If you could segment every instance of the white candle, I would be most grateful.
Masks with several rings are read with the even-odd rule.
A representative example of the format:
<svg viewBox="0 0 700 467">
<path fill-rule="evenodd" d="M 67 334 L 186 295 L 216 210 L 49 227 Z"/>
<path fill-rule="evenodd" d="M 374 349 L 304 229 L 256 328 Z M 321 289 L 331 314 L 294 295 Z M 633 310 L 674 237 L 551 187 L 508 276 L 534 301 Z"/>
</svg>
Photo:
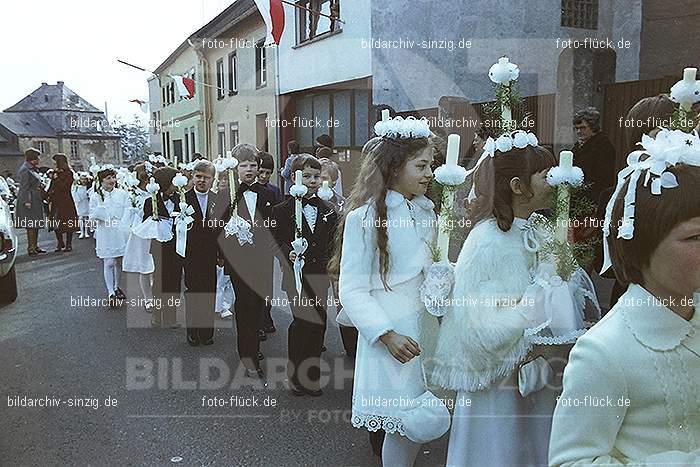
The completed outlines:
<svg viewBox="0 0 700 467">
<path fill-rule="evenodd" d="M 390 113 L 389 109 L 384 109 L 381 111 L 382 121 L 386 121 L 390 119 Z"/>
<path fill-rule="evenodd" d="M 329 189 L 329 181 L 326 180 L 322 182 L 322 187 L 324 190 Z"/>
<path fill-rule="evenodd" d="M 562 208 L 556 220 L 555 240 L 561 243 L 568 243 L 569 217 L 570 197 L 569 186 L 565 184 L 557 186 L 557 204 Z M 559 167 L 569 171 L 573 166 L 573 152 L 569 151 L 560 151 Z"/>
<path fill-rule="evenodd" d="M 499 58 L 499 64 L 500 64 L 504 65 L 509 63 L 509 58 L 504 56 L 504 57 Z"/>
<path fill-rule="evenodd" d="M 438 224 L 437 246 L 440 252 L 441 261 L 449 261 L 448 255 L 449 247 L 450 234 L 447 228 L 450 217 L 449 213 L 452 212 L 454 200 L 454 191 L 451 190 L 443 195 L 443 203 L 441 206 Z M 460 136 L 456 134 L 449 134 L 448 141 L 446 159 L 446 165 L 457 165 L 460 143 Z"/>
<path fill-rule="evenodd" d="M 446 160 L 446 165 L 457 165 L 458 161 L 460 141 L 460 136 L 457 134 L 450 134 L 448 137 Z"/>
<path fill-rule="evenodd" d="M 295 203 L 295 209 L 296 229 L 295 238 L 300 238 L 298 233 L 302 231 L 302 202 L 300 198 L 296 198 Z M 295 186 L 300 187 L 302 186 L 302 170 L 295 170 Z"/>
<path fill-rule="evenodd" d="M 232 156 L 232 152 L 231 150 L 227 150 L 226 153 L 226 158 L 231 158 Z"/>
<path fill-rule="evenodd" d="M 683 80 L 689 83 L 693 83 L 696 80 L 697 68 L 691 68 L 689 67 L 684 69 L 684 71 Z"/>
<path fill-rule="evenodd" d="M 567 170 L 572 168 L 573 166 L 573 152 L 569 151 L 561 151 L 560 154 L 559 166 Z"/>
<path fill-rule="evenodd" d="M 694 83 L 696 79 L 697 68 L 691 68 L 689 67 L 684 69 L 683 81 L 690 84 Z M 686 112 L 690 112 L 692 109 L 692 105 L 689 101 L 681 104 L 681 106 Z"/>
</svg>

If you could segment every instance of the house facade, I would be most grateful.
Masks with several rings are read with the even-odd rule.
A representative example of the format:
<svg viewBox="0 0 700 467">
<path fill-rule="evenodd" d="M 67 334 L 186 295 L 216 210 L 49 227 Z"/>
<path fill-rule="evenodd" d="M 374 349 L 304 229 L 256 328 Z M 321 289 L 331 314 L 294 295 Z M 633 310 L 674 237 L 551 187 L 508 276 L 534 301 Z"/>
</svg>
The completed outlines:
<svg viewBox="0 0 700 467">
<path fill-rule="evenodd" d="M 93 157 L 99 163 L 122 164 L 122 153 L 119 135 L 113 132 L 103 112 L 89 103 L 67 87 L 63 81 L 59 81 L 54 85 L 44 84 L 14 105 L 0 113 L 0 136 L 18 151 L 20 156 L 6 157 L 0 154 L 0 163 L 3 170 L 16 170 L 22 160 L 21 154 L 29 147 L 37 148 L 46 158 L 43 163 L 49 163 L 49 158 L 56 153 L 65 153 L 74 170 L 87 170 Z"/>
</svg>

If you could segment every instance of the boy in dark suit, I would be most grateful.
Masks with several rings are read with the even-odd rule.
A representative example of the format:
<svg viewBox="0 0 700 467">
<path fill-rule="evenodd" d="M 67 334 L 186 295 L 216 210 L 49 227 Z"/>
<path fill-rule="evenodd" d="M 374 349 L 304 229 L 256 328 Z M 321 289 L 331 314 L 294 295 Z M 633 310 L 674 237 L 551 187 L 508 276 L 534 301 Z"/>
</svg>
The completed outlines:
<svg viewBox="0 0 700 467">
<path fill-rule="evenodd" d="M 235 200 L 235 213 L 251 225 L 250 231 L 253 235 L 253 245 L 244 241 L 242 245 L 236 236 L 226 237 L 224 233 L 219 233 L 219 243 L 223 256 L 225 273 L 230 276 L 236 296 L 234 305 L 239 355 L 249 377 L 263 378 L 263 373 L 259 362 L 263 357 L 260 351 L 258 335 L 267 291 L 266 282 L 260 279 L 271 277 L 272 253 L 270 246 L 273 242 L 270 232 L 270 218 L 272 207 L 275 203 L 274 195 L 255 181 L 258 173 L 258 150 L 250 144 L 239 144 L 233 150 L 233 155 L 239 162 L 237 167 L 238 177 Z M 228 222 L 232 215 L 230 201 L 222 224 Z M 230 199 L 228 191 L 222 193 Z"/>
<path fill-rule="evenodd" d="M 150 252 L 153 256 L 155 267 L 153 275 L 153 292 L 157 305 L 153 309 L 151 319 L 151 326 L 156 327 L 178 328 L 177 317 L 177 305 L 180 295 L 183 260 L 176 252 L 176 240 L 174 236 L 169 242 L 160 242 L 154 239 L 150 242 Z M 170 214 L 177 209 L 178 201 L 172 181 L 177 173 L 175 169 L 168 167 L 157 168 L 152 176 L 161 188 L 156 195 L 158 217 L 160 222 L 172 223 Z M 153 215 L 152 199 L 147 199 L 144 204 L 143 220 L 147 219 Z"/>
<path fill-rule="evenodd" d="M 297 258 L 290 245 L 295 238 L 296 223 L 295 212 L 295 198 L 291 197 L 273 208 L 272 218 L 273 232 L 283 268 L 283 281 L 289 298 L 294 319 L 288 330 L 288 373 L 292 394 L 320 396 L 322 391 L 319 385 L 320 371 L 320 357 L 325 333 L 327 300 L 330 280 L 327 274 L 327 264 L 332 252 L 338 217 L 332 205 L 316 196 L 317 190 L 321 184 L 321 164 L 315 157 L 302 153 L 292 164 L 293 181 L 296 181 L 296 170 L 302 170 L 302 182 L 308 190 L 303 202 L 302 236 L 308 241 L 308 247 L 303 255 L 305 263 L 302 273 L 302 289 L 301 298 L 297 295 L 292 262 Z"/>
<path fill-rule="evenodd" d="M 274 171 L 274 160 L 272 155 L 266 152 L 260 152 L 259 157 L 259 169 L 257 179 L 258 183 L 263 187 L 269 190 L 274 194 L 275 200 L 274 205 L 283 202 L 283 196 L 279 188 L 275 185 L 269 182 L 271 176 Z M 270 276 L 265 278 L 267 290 L 266 297 L 268 297 L 265 302 L 261 324 L 261 328 L 258 333 L 260 340 L 267 340 L 266 334 L 277 332 L 271 316 L 273 285 L 274 261 L 271 257 L 272 264 L 270 264 Z"/>
<path fill-rule="evenodd" d="M 187 244 L 184 262 L 186 293 L 187 341 L 192 346 L 213 344 L 216 285 L 216 267 L 220 254 L 217 240 L 223 227 L 220 221 L 226 214 L 227 202 L 219 200 L 219 196 L 211 190 L 215 174 L 215 166 L 207 160 L 200 160 L 195 166 L 193 172 L 194 187 L 185 193 L 185 200 L 194 210 L 192 216 L 194 220 L 187 235 Z"/>
</svg>

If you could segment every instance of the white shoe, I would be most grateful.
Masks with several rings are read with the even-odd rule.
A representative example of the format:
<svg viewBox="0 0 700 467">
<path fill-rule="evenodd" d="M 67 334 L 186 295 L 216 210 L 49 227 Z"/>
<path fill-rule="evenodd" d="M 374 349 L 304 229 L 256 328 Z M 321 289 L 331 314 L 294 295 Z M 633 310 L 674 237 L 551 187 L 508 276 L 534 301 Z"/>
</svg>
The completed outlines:
<svg viewBox="0 0 700 467">
<path fill-rule="evenodd" d="M 85 235 L 81 233 L 78 238 L 81 239 L 85 238 L 86 237 Z"/>
<path fill-rule="evenodd" d="M 220 317 L 223 319 L 228 318 L 234 315 L 233 314 L 230 310 L 223 310 L 225 311 L 221 312 Z"/>
</svg>

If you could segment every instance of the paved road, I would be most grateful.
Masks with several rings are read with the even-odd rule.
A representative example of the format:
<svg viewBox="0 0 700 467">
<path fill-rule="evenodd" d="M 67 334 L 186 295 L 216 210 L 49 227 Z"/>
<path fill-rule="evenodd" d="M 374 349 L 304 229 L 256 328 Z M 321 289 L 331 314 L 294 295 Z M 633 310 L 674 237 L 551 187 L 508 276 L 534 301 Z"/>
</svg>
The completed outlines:
<svg viewBox="0 0 700 467">
<path fill-rule="evenodd" d="M 182 458 L 176 465 L 244 465 L 279 466 L 302 465 L 380 465 L 371 452 L 366 431 L 352 428 L 349 422 L 352 390 L 352 361 L 344 356 L 337 327 L 330 325 L 326 340 L 328 351 L 324 354 L 332 379 L 322 398 L 295 398 L 282 388 L 286 349 L 286 328 L 292 319 L 288 307 L 275 307 L 272 314 L 279 331 L 262 344 L 271 380 L 269 389 L 243 386 L 248 380 L 240 376 L 234 333 L 230 321 L 219 321 L 214 346 L 192 348 L 186 344 L 184 330 L 156 330 L 148 328 L 148 315 L 137 305 L 118 311 L 80 304 L 78 297 L 103 298 L 102 264 L 95 258 L 93 240 L 76 240 L 71 254 L 49 254 L 38 260 L 22 255 L 17 264 L 19 295 L 17 302 L 0 309 L 0 465 L 173 465 L 173 458 Z M 416 465 L 439 465 L 444 463 L 446 438 L 425 446 Z M 56 407 L 16 407 L 17 397 L 57 403 Z M 128 296 L 135 300 L 138 288 L 135 277 L 122 278 Z M 52 252 L 54 243 L 44 234 L 39 245 Z M 277 276 L 275 285 L 277 298 L 283 297 Z M 205 407 L 223 401 L 225 406 Z M 256 402 L 256 407 L 240 406 Z"/>
</svg>

